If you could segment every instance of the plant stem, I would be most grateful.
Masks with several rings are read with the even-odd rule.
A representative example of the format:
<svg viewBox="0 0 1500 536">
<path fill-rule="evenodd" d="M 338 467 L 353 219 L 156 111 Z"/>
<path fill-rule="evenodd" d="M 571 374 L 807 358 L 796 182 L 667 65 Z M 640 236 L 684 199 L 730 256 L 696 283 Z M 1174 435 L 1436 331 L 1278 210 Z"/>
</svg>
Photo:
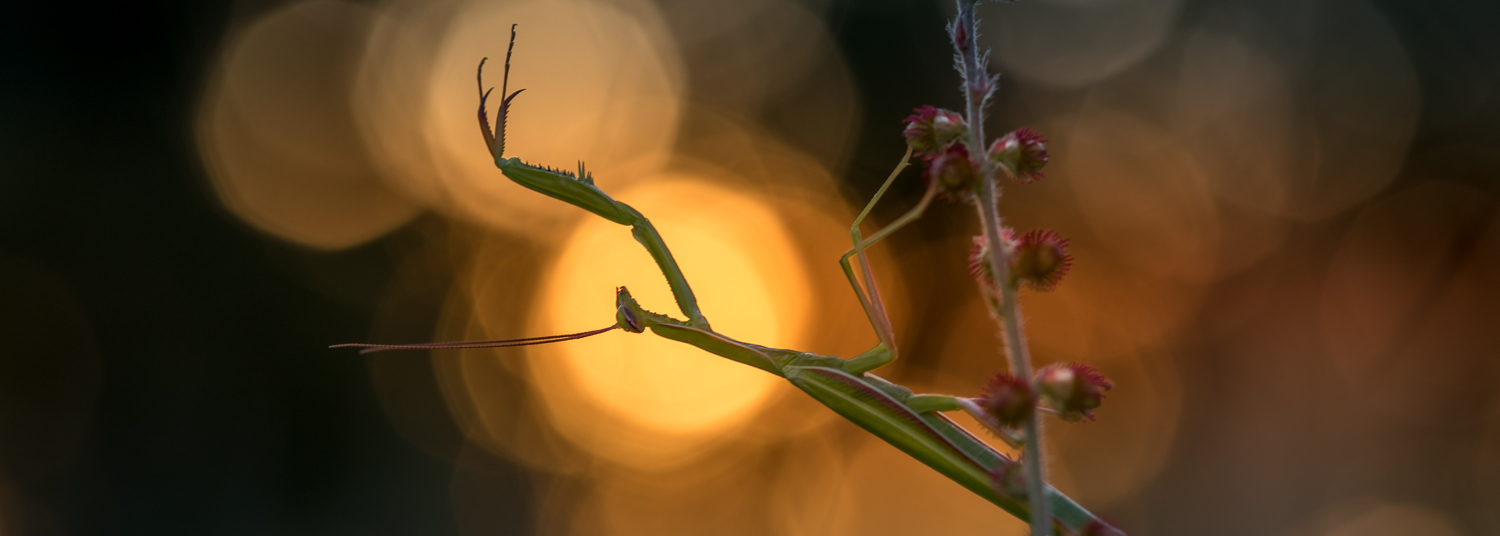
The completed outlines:
<svg viewBox="0 0 1500 536">
<path fill-rule="evenodd" d="M 957 0 L 958 18 L 954 31 L 955 45 L 958 49 L 965 85 L 966 117 L 969 133 L 968 145 L 971 159 L 981 172 L 981 190 L 977 200 L 994 279 L 994 288 L 1000 289 L 1001 295 L 999 316 L 1004 328 L 1004 336 L 1012 374 L 1019 378 L 1031 378 L 1031 364 L 1017 305 L 1017 289 L 1010 283 L 1009 252 L 1003 244 L 1000 217 L 998 212 L 999 190 L 996 184 L 996 167 L 987 157 L 984 130 L 984 104 L 993 91 L 993 82 L 977 49 L 978 28 L 974 0 Z M 1023 467 L 1028 498 L 1031 506 L 1030 535 L 1035 536 L 1051 536 L 1051 522 L 1044 491 L 1042 443 L 1039 415 L 1034 411 L 1026 422 Z"/>
<path fill-rule="evenodd" d="M 1001 308 L 1000 313 L 1012 374 L 1019 378 L 1030 378 L 1032 374 L 1029 353 L 1020 317 L 1016 287 L 1003 283 L 1011 279 L 1006 258 L 1009 253 L 996 253 L 1004 251 L 999 239 L 1000 220 L 995 204 L 998 199 L 997 189 L 994 184 L 994 174 L 987 174 L 982 193 L 982 199 L 991 200 L 981 206 L 981 217 L 984 222 L 992 266 L 1000 267 L 995 270 L 996 284 L 1001 293 Z M 1032 509 L 1031 535 L 1036 536 L 1047 536 L 1051 534 L 1047 507 L 1043 493 L 1044 479 L 1041 428 L 1038 412 L 1035 408 L 1025 424 L 1023 467 L 1028 495 Z"/>
</svg>

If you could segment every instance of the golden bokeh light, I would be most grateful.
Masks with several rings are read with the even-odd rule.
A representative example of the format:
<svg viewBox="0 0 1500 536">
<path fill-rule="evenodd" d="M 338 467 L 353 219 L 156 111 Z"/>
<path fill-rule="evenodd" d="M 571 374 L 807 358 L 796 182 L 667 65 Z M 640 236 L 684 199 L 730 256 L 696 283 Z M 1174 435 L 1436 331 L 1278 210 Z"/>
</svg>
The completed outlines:
<svg viewBox="0 0 1500 536">
<path fill-rule="evenodd" d="M 847 475 L 837 495 L 825 503 L 834 513 L 835 518 L 824 534 L 845 535 L 893 536 L 918 534 L 969 535 L 1020 534 L 1026 529 L 1024 523 L 998 507 L 885 443 L 870 437 L 848 463 Z"/>
<path fill-rule="evenodd" d="M 829 502 L 843 489 L 844 444 L 839 434 L 822 432 L 780 441 L 772 450 L 740 443 L 717 451 L 716 457 L 684 466 L 646 472 L 617 467 L 597 472 L 595 481 L 560 493 L 546 493 L 550 500 L 566 494 L 573 504 L 564 506 L 554 499 L 541 506 L 539 533 L 599 536 L 670 535 L 823 535 L 836 515 Z"/>
<path fill-rule="evenodd" d="M 348 79 L 364 38 L 377 15 L 370 8 L 338 0 L 317 0 L 290 5 L 263 17 L 241 31 L 225 49 L 216 77 L 212 77 L 198 112 L 197 142 L 215 189 L 226 208 L 246 222 L 267 233 L 312 248 L 339 249 L 369 241 L 405 223 L 418 213 L 419 207 L 385 183 L 380 173 L 371 165 L 347 101 Z"/>
<path fill-rule="evenodd" d="M 1381 9 L 1364 0 L 1334 0 L 1319 3 L 1306 22 L 1305 39 L 1308 52 L 1290 63 L 1304 73 L 1304 104 L 1308 109 L 1307 121 L 1298 126 L 1298 134 L 1312 134 L 1300 148 L 1299 175 L 1293 180 L 1291 215 L 1303 219 L 1317 219 L 1337 214 L 1369 199 L 1392 182 L 1402 165 L 1415 132 L 1421 107 L 1420 84 L 1402 40 Z"/>
<path fill-rule="evenodd" d="M 695 112 L 711 109 L 716 113 L 739 118 L 753 118 L 837 173 L 845 164 L 859 118 L 860 96 L 854 86 L 855 82 L 842 57 L 840 46 L 819 14 L 820 7 L 804 0 L 744 0 L 729 2 L 671 2 L 663 10 L 690 70 Z M 698 114 L 684 128 L 708 135 Z"/>
<path fill-rule="evenodd" d="M 1182 46 L 1182 59 L 1176 88 L 1164 85 L 1156 89 L 1162 93 L 1175 89 L 1178 95 L 1176 125 L 1205 172 L 1209 185 L 1223 202 L 1278 216 L 1286 211 L 1293 176 L 1293 157 L 1297 155 L 1297 142 L 1311 133 L 1296 134 L 1290 81 L 1284 69 L 1254 43 L 1205 24 L 1191 33 Z"/>
<path fill-rule="evenodd" d="M 773 522 L 778 534 L 790 536 L 822 536 L 838 514 L 830 505 L 831 499 L 843 493 L 846 485 L 847 463 L 851 453 L 850 446 L 860 444 L 836 433 L 837 429 L 830 426 L 799 438 L 784 447 L 788 455 L 778 457 L 775 466 L 767 472 L 773 477 L 768 487 L 769 511 L 762 514 Z M 815 412 L 831 414 L 826 408 L 818 407 Z"/>
<path fill-rule="evenodd" d="M 1476 503 L 1480 505 L 1493 504 L 1500 504 L 1500 401 L 1496 401 L 1486 413 L 1483 433 L 1474 452 L 1475 464 L 1471 474 L 1471 479 L 1478 499 Z M 1483 520 L 1491 528 L 1500 528 L 1500 512 L 1490 508 L 1483 508 Z"/>
<path fill-rule="evenodd" d="M 1126 262 L 1110 262 L 1109 253 L 1096 246 L 1087 249 L 1081 243 L 1074 254 L 1080 259 L 1065 279 L 1066 283 L 1047 293 L 1024 293 L 1022 299 L 1028 313 L 1029 336 L 1039 356 L 1053 355 L 1060 360 L 1065 358 L 1100 363 L 1115 359 L 1132 359 L 1141 349 L 1168 343 L 1193 321 L 1194 316 L 1200 309 L 1204 288 L 1200 283 L 1132 271 Z"/>
<path fill-rule="evenodd" d="M 671 172 L 619 192 L 607 174 L 597 178 L 604 189 L 650 216 L 676 254 L 716 330 L 748 341 L 848 357 L 870 348 L 877 342 L 838 266 L 837 257 L 849 247 L 848 224 L 854 215 L 839 194 L 834 178 L 815 159 L 727 120 L 693 138 L 693 153 L 706 159 L 678 157 Z M 774 396 L 791 388 L 775 377 L 677 343 L 661 342 L 693 355 L 683 366 L 661 366 L 663 373 L 710 363 L 751 378 L 751 387 L 719 398 L 743 405 L 764 387 L 770 393 L 744 414 L 727 416 L 732 425 L 710 423 L 701 431 L 662 432 L 649 426 L 683 427 L 676 416 L 641 406 L 638 416 L 604 408 L 581 381 L 564 347 L 590 341 L 575 341 L 529 353 L 516 349 L 465 351 L 462 358 L 434 360 L 449 407 L 471 440 L 489 451 L 543 470 L 603 480 L 614 478 L 589 453 L 645 471 L 677 470 L 662 463 L 714 465 L 726 449 L 762 448 L 818 431 L 838 417 L 804 396 Z M 497 234 L 493 238 L 461 237 L 452 243 L 453 252 L 472 250 L 460 264 L 461 273 L 434 340 L 487 339 L 582 331 L 613 321 L 613 287 L 624 283 L 651 310 L 681 318 L 660 274 L 626 228 L 574 211 L 583 216 L 572 232 L 543 245 Z M 870 253 L 897 332 L 907 328 L 907 295 L 890 249 L 881 245 Z M 783 304 L 780 321 L 735 327 L 746 303 L 764 312 L 772 303 Z M 639 262 L 634 279 L 617 277 L 622 269 L 589 252 L 603 248 Z M 707 250 L 708 260 L 696 260 L 683 249 L 708 237 L 733 245 L 726 255 Z M 582 312 L 559 321 L 542 317 L 565 290 Z M 571 290 L 560 285 L 559 263 L 571 264 L 596 282 Z M 659 338 L 615 332 L 597 338 L 614 344 Z M 723 282 L 705 286 L 720 262 L 734 263 Z M 587 370 L 609 387 L 618 383 L 608 369 Z M 631 382 L 654 397 L 657 377 Z M 536 203 L 561 203 L 530 192 Z M 638 359 L 648 370 L 660 359 Z M 761 281 L 759 291 L 737 283 Z M 604 246 L 581 245 L 583 239 L 605 242 Z M 616 349 L 615 367 L 628 364 Z M 575 499 L 557 498 L 563 510 Z M 766 232 L 745 233 L 752 227 L 765 227 Z M 739 298 L 746 291 L 769 294 Z M 600 363 L 593 355 L 579 362 Z"/>
<path fill-rule="evenodd" d="M 1173 135 L 1137 118 L 1104 110 L 1096 110 L 1082 118 L 1069 139 L 1070 158 L 1067 180 L 1092 230 L 1111 250 L 1109 254 L 1133 262 L 1140 271 L 1193 281 L 1204 281 L 1214 274 L 1219 234 L 1217 209 L 1204 176 L 1194 160 Z"/>
<path fill-rule="evenodd" d="M 1370 204 L 1355 220 L 1334 252 L 1319 305 L 1321 326 L 1329 358 L 1343 380 L 1348 396 L 1368 399 L 1368 407 L 1415 422 L 1433 422 L 1430 416 L 1461 403 L 1461 391 L 1448 388 L 1466 377 L 1484 374 L 1483 364 L 1500 340 L 1488 315 L 1494 304 L 1476 289 L 1487 285 L 1500 263 L 1500 220 L 1493 220 L 1490 200 L 1481 192 L 1458 184 L 1431 182 L 1403 190 Z M 1467 250 L 1469 261 L 1455 266 L 1453 252 Z"/>
<path fill-rule="evenodd" d="M 755 472 L 748 467 L 716 465 L 715 470 L 682 470 L 669 473 L 614 475 L 599 480 L 596 486 L 571 515 L 574 524 L 570 533 L 579 536 L 638 536 L 710 534 L 754 536 L 768 533 L 770 520 L 756 511 L 762 508 L 769 475 Z M 588 522 L 579 523 L 580 517 Z"/>
<path fill-rule="evenodd" d="M 528 352 L 533 373 L 559 431 L 599 455 L 635 462 L 664 463 L 679 460 L 696 436 L 712 435 L 745 420 L 782 388 L 782 381 L 766 373 L 654 335 L 616 333 L 561 345 L 537 347 Z M 653 182 L 650 187 L 623 191 L 618 197 L 651 216 L 696 291 L 702 308 L 717 331 L 746 341 L 776 347 L 798 347 L 810 307 L 807 279 L 791 238 L 774 211 L 755 198 L 690 177 L 679 176 Z M 589 218 L 572 233 L 541 285 L 533 332 L 560 333 L 614 321 L 614 288 L 626 285 L 647 310 L 681 317 L 656 265 L 625 228 L 603 220 Z"/>
<path fill-rule="evenodd" d="M 1218 214 L 1223 235 L 1216 262 L 1220 275 L 1242 270 L 1265 258 L 1284 243 L 1287 232 L 1286 216 L 1291 206 L 1292 181 L 1298 176 L 1297 164 L 1315 135 L 1298 128 L 1290 75 L 1255 41 L 1219 27 L 1236 25 L 1240 21 L 1227 17 L 1212 18 L 1190 33 L 1181 46 L 1181 60 L 1175 85 L 1154 83 L 1150 92 L 1176 99 L 1174 129 L 1203 172 L 1206 186 L 1213 192 L 1221 208 Z M 1154 72 L 1152 78 L 1165 78 Z"/>
<path fill-rule="evenodd" d="M 411 194 L 452 214 L 496 228 L 539 237 L 562 231 L 577 213 L 565 204 L 540 200 L 522 187 L 500 177 L 485 150 L 474 116 L 478 98 L 474 75 L 480 59 L 487 56 L 485 84 L 496 88 L 490 102 L 490 118 L 495 120 L 511 24 L 519 24 L 509 90 L 526 89 L 514 102 L 509 115 L 505 153 L 535 164 L 573 170 L 581 159 L 597 172 L 607 172 L 611 187 L 620 188 L 657 171 L 675 136 L 682 92 L 681 66 L 675 49 L 648 3 L 567 0 L 427 5 L 399 2 L 391 8 L 404 16 L 388 18 L 372 35 L 354 99 L 363 108 L 362 127 L 377 162 Z"/>
<path fill-rule="evenodd" d="M 1405 536 L 1412 535 L 1435 536 L 1462 536 L 1466 534 L 1451 517 L 1437 510 L 1417 504 L 1390 502 L 1365 499 L 1335 505 L 1326 509 L 1320 517 L 1308 526 L 1294 533 L 1297 536 Z"/>
<path fill-rule="evenodd" d="M 1021 3 L 1006 10 L 1003 16 L 986 20 L 986 27 L 979 37 L 980 46 L 993 49 L 1001 71 L 1048 86 L 1074 88 L 1103 80 L 1128 68 L 1152 54 L 1170 35 L 1181 4 L 1180 0 L 1126 0 L 1104 1 L 1072 0 L 1041 0 Z"/>
<path fill-rule="evenodd" d="M 684 47 L 687 54 L 712 54 L 716 56 L 713 63 L 699 66 L 695 74 L 706 86 L 708 104 L 717 108 L 747 113 L 763 109 L 770 100 L 783 95 L 810 77 L 826 55 L 834 52 L 834 46 L 818 16 L 800 3 L 786 0 L 748 0 L 737 2 L 696 2 L 674 15 L 691 19 L 692 24 L 684 24 L 675 36 Z"/>
<path fill-rule="evenodd" d="M 615 332 L 601 337 L 603 351 L 559 345 L 524 354 L 518 350 L 468 352 L 462 359 L 438 361 L 454 411 L 480 447 L 547 472 L 570 475 L 563 484 L 552 480 L 536 492 L 538 532 L 553 534 L 821 534 L 834 515 L 825 502 L 841 490 L 846 437 L 828 432 L 840 422 L 836 415 L 773 376 L 658 337 Z M 866 350 L 876 341 L 835 261 L 848 246 L 847 224 L 853 215 L 834 189 L 834 179 L 812 159 L 727 124 L 698 140 L 698 153 L 733 165 L 734 174 L 691 158 L 674 161 L 674 173 L 616 194 L 652 218 L 676 253 L 716 329 L 747 340 L 847 356 Z M 471 297 L 477 309 L 455 308 L 438 338 L 484 338 L 585 329 L 594 319 L 613 317 L 613 285 L 626 284 L 650 309 L 680 317 L 656 268 L 624 227 L 589 218 L 556 246 L 562 250 L 542 266 L 541 282 L 526 274 L 523 253 L 501 243 L 484 244 L 458 292 Z M 694 422 L 647 404 L 626 408 L 601 407 L 599 396 L 661 397 L 654 378 L 630 379 L 636 364 L 648 374 L 679 371 L 697 375 L 702 363 L 711 365 L 770 388 L 766 395 L 743 389 L 728 394 L 764 396 L 747 410 L 696 431 L 683 429 Z M 906 293 L 886 246 L 870 252 L 898 332 L 907 327 Z M 687 249 L 706 237 L 740 247 L 736 251 L 708 247 L 709 267 L 754 253 L 745 269 L 707 275 Z M 791 303 L 793 314 L 764 326 L 735 327 L 736 304 L 765 309 L 770 301 Z M 655 339 L 688 358 L 664 362 L 659 355 L 624 356 L 618 344 Z M 467 505 L 457 514 L 463 524 L 482 524 L 485 516 Z M 755 282 L 770 273 L 772 281 L 726 289 L 716 278 Z M 464 505 L 478 504 L 480 491 L 454 488 Z M 547 309 L 575 306 L 580 313 L 548 320 Z M 578 377 L 582 374 L 597 374 L 598 393 Z M 580 289 L 556 284 L 604 277 Z M 640 265 L 632 268 L 598 255 L 623 257 Z M 533 311 L 500 305 L 534 300 Z M 804 283 L 790 286 L 775 282 L 794 274 Z M 739 226 L 769 228 L 748 235 Z M 564 275 L 563 263 L 584 275 Z M 769 292 L 769 298 L 745 297 L 745 293 Z"/>
</svg>

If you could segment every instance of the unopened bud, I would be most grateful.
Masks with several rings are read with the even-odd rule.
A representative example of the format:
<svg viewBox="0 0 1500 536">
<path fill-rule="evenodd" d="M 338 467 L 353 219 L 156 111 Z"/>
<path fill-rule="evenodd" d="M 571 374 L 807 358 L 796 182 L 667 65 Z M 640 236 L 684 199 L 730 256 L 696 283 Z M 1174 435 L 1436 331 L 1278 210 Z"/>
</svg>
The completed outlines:
<svg viewBox="0 0 1500 536">
<path fill-rule="evenodd" d="M 949 24 L 948 29 L 950 36 L 956 50 L 963 51 L 968 45 L 968 33 L 965 27 L 961 23 L 959 19 L 955 18 Z"/>
<path fill-rule="evenodd" d="M 1034 289 L 1044 291 L 1052 289 L 1064 277 L 1071 267 L 1072 259 L 1068 249 L 1068 240 L 1055 232 L 1048 230 L 1031 230 L 1016 241 L 1013 255 L 1010 260 L 1012 278 L 1017 281 L 1026 283 Z"/>
<path fill-rule="evenodd" d="M 975 187 L 978 183 L 979 176 L 963 144 L 954 143 L 949 145 L 939 154 L 927 163 L 924 173 L 924 177 L 930 185 L 934 183 L 944 197 L 955 200 L 963 200 L 972 198 Z"/>
<path fill-rule="evenodd" d="M 984 411 L 1002 425 L 1010 427 L 1019 427 L 1032 417 L 1035 405 L 1035 395 L 1028 382 L 1009 373 L 997 373 L 986 382 L 979 404 Z"/>
<path fill-rule="evenodd" d="M 952 111 L 936 108 L 932 106 L 924 106 L 914 110 L 913 114 L 904 120 L 906 126 L 903 135 L 914 153 L 925 159 L 930 159 L 942 153 L 945 148 L 967 132 L 967 127 L 962 115 Z"/>
<path fill-rule="evenodd" d="M 1092 421 L 1094 417 L 1092 411 L 1100 406 L 1104 397 L 1104 392 L 1112 388 L 1113 383 L 1091 366 L 1079 363 L 1058 363 L 1044 367 L 1038 371 L 1035 377 L 1037 389 L 1042 399 L 1058 412 L 1059 417 L 1066 421 L 1075 422 L 1086 419 Z"/>
<path fill-rule="evenodd" d="M 993 161 L 1011 170 L 1013 179 L 1020 183 L 1030 183 L 1041 179 L 1045 175 L 1040 171 L 1047 163 L 1049 158 L 1045 145 L 1045 138 L 1029 128 L 1022 128 L 1009 133 L 995 141 L 988 150 L 988 157 Z"/>
</svg>

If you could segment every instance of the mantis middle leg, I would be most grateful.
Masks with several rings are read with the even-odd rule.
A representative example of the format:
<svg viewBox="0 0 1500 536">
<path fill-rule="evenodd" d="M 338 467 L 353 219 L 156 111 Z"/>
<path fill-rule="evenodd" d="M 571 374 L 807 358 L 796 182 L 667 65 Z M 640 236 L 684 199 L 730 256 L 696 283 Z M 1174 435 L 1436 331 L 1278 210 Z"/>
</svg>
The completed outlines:
<svg viewBox="0 0 1500 536">
<path fill-rule="evenodd" d="M 919 203 L 896 220 L 866 240 L 859 229 L 861 224 L 897 177 L 909 164 L 912 151 L 909 146 L 901 161 L 854 221 L 850 231 L 853 247 L 842 255 L 839 262 L 859 301 L 880 340 L 880 344 L 850 361 L 844 368 L 849 372 L 857 374 L 880 367 L 896 358 L 898 353 L 892 327 L 871 270 L 865 249 L 873 245 L 921 216 L 937 193 L 936 182 L 930 184 Z M 861 273 L 857 278 L 850 263 L 850 257 L 857 257 Z"/>
</svg>

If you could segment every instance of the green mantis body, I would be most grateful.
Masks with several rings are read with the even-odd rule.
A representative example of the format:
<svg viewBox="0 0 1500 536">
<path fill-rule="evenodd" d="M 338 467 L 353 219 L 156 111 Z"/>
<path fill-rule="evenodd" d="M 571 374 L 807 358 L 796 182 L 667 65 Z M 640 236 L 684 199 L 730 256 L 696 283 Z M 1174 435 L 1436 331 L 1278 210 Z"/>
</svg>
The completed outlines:
<svg viewBox="0 0 1500 536">
<path fill-rule="evenodd" d="M 963 410 L 966 399 L 944 395 L 919 394 L 870 373 L 897 358 L 889 323 L 872 280 L 864 250 L 920 214 L 935 193 L 931 188 L 918 207 L 869 239 L 862 239 L 858 226 L 910 157 L 910 151 L 850 230 L 855 246 L 839 260 L 881 340 L 874 348 L 850 359 L 775 348 L 739 341 L 714 331 L 700 309 L 692 290 L 668 248 L 649 220 L 629 205 L 615 200 L 597 187 L 581 163 L 577 174 L 540 167 L 504 156 L 504 122 L 510 103 L 520 91 L 506 95 L 499 107 L 496 130 L 492 132 L 485 110 L 486 93 L 481 83 L 479 118 L 484 138 L 497 167 L 509 179 L 532 190 L 573 205 L 618 224 L 631 227 L 634 238 L 646 248 L 666 278 L 685 321 L 642 309 L 626 288 L 617 289 L 615 328 L 638 334 L 648 330 L 659 336 L 691 345 L 705 351 L 782 377 L 833 411 L 1017 517 L 1029 521 L 1029 508 L 1025 494 L 996 487 L 994 475 L 1019 465 L 944 416 L 941 412 Z M 1045 490 L 1052 520 L 1072 531 L 1107 525 L 1065 495 L 1047 485 Z M 857 256 L 867 289 L 860 284 L 849 261 Z M 505 69 L 508 84 L 509 51 Z"/>
<path fill-rule="evenodd" d="M 1024 497 L 1004 494 L 995 488 L 991 475 L 1013 462 L 939 412 L 962 409 L 958 398 L 945 395 L 920 395 L 868 372 L 890 362 L 893 356 L 883 343 L 857 357 L 849 359 L 767 347 L 739 341 L 713 331 L 697 328 L 678 320 L 642 309 L 623 286 L 617 292 L 617 328 L 639 333 L 649 329 L 653 333 L 780 376 L 842 416 L 1021 519 L 1029 519 Z M 1077 529 L 1096 519 L 1093 515 L 1066 496 L 1048 486 L 1048 499 L 1057 521 Z"/>
</svg>

